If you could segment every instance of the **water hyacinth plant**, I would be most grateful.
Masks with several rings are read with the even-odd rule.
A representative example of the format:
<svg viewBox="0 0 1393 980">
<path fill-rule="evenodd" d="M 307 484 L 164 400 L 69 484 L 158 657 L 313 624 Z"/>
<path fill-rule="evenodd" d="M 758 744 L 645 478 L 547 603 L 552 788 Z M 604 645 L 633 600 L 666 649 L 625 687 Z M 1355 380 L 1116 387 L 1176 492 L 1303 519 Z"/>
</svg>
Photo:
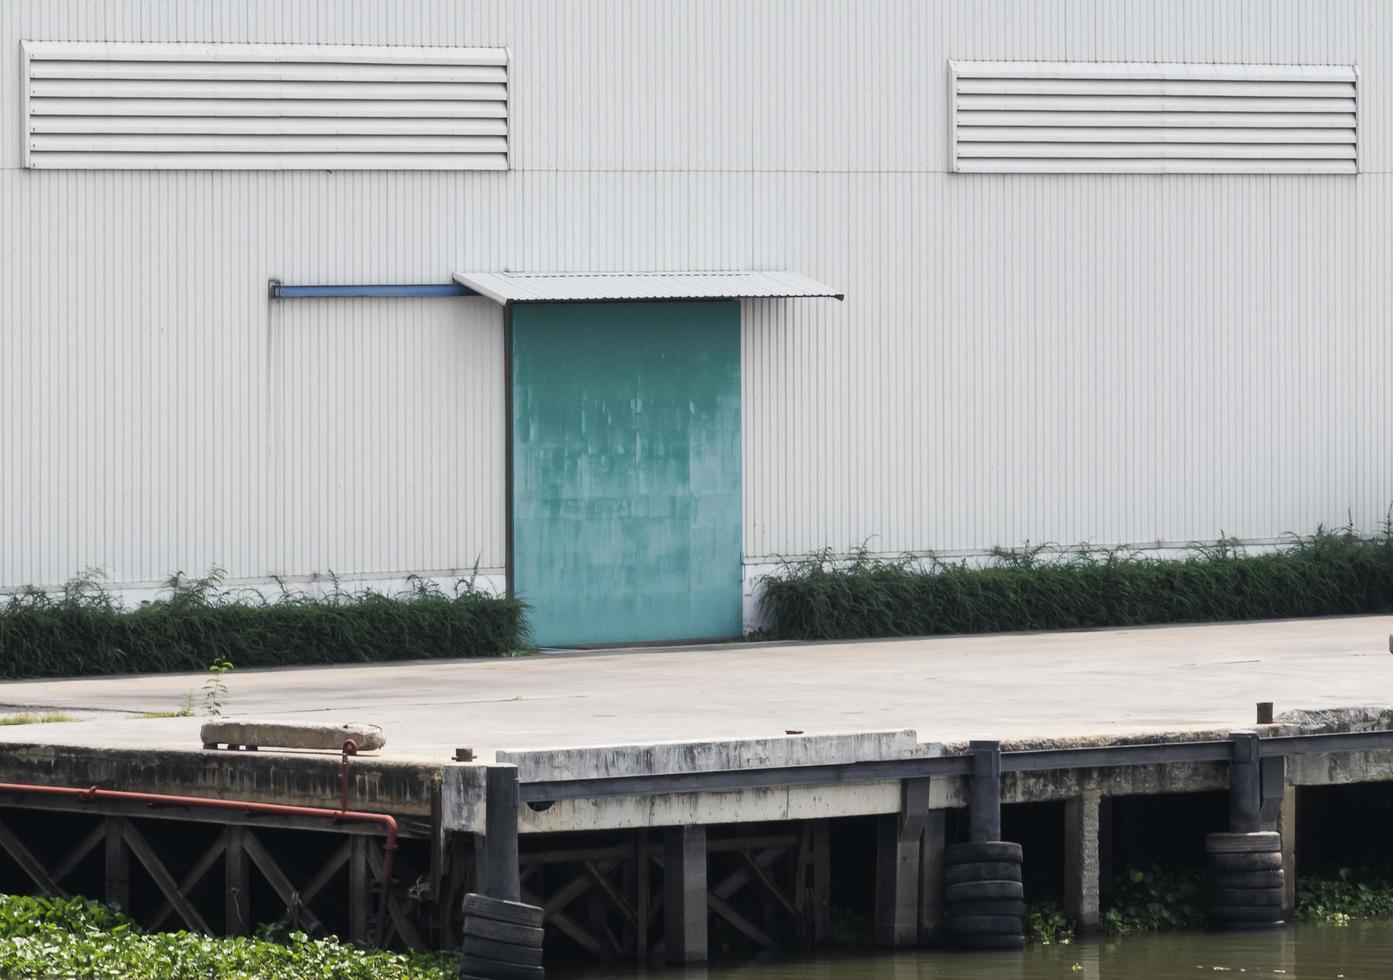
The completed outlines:
<svg viewBox="0 0 1393 980">
<path fill-rule="evenodd" d="M 116 909 L 80 898 L 64 899 L 0 895 L 0 976 L 114 980 L 203 980 L 210 977 L 245 980 L 315 977 L 332 980 L 453 980 L 458 977 L 457 957 L 452 953 L 406 954 L 361 949 L 333 939 L 313 939 L 302 932 L 291 932 L 279 940 L 247 937 L 214 938 L 190 932 L 146 933 Z"/>
</svg>

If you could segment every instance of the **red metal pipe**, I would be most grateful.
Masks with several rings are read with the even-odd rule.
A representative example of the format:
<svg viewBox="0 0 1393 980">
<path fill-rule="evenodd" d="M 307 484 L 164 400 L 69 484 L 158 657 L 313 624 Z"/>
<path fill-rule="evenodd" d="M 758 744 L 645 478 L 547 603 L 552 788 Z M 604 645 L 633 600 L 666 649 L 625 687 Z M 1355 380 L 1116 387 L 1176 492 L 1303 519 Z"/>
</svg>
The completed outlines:
<svg viewBox="0 0 1393 980">
<path fill-rule="evenodd" d="M 84 789 L 73 787 L 0 783 L 0 794 L 35 794 L 71 798 L 86 802 L 105 800 L 146 804 L 151 807 L 170 806 L 186 806 L 238 811 L 250 815 L 258 814 L 302 817 L 336 822 L 371 823 L 383 826 L 385 833 L 382 881 L 382 913 L 386 912 L 386 899 L 390 886 L 398 835 L 398 826 L 395 818 L 387 814 L 348 810 L 346 806 L 338 810 L 324 808 L 130 791 L 108 790 L 94 786 Z M 377 946 L 381 946 L 385 927 L 385 914 L 379 913 Z M 345 745 L 344 790 L 346 804 L 347 774 Z"/>
<path fill-rule="evenodd" d="M 350 738 L 344 741 L 342 747 L 341 774 L 341 810 L 347 813 L 348 807 L 350 782 L 348 756 L 357 754 L 357 742 Z"/>
</svg>

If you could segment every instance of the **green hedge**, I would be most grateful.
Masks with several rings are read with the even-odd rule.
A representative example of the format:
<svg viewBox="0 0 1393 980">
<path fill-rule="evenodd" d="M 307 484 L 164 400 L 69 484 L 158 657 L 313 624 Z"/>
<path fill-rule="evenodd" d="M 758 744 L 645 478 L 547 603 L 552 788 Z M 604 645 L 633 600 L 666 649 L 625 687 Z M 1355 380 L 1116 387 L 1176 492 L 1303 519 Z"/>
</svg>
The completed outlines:
<svg viewBox="0 0 1393 980">
<path fill-rule="evenodd" d="M 1269 619 L 1393 612 L 1393 535 L 1387 522 L 1380 534 L 1365 538 L 1350 528 L 1291 538 L 1284 547 L 1251 555 L 1229 542 L 1196 548 L 1183 560 L 1164 560 L 1130 552 L 1081 550 L 1067 556 L 1046 556 L 1041 549 L 996 553 L 984 567 L 917 559 L 883 560 L 862 553 L 841 561 L 827 554 L 787 564 L 781 573 L 765 579 L 762 606 L 769 624 L 766 632 L 774 639 L 840 639 Z"/>
<path fill-rule="evenodd" d="M 240 668 L 505 655 L 530 646 L 524 604 L 513 598 L 491 596 L 464 579 L 452 595 L 426 582 L 396 596 L 370 591 L 346 592 L 337 588 L 321 599 L 288 592 L 270 600 L 251 589 L 223 589 L 217 572 L 204 579 L 171 582 L 168 597 L 126 609 L 90 576 L 76 579 L 57 595 L 30 590 L 0 602 L 0 678 L 27 678 L 145 672 L 202 671 L 220 657 Z"/>
</svg>

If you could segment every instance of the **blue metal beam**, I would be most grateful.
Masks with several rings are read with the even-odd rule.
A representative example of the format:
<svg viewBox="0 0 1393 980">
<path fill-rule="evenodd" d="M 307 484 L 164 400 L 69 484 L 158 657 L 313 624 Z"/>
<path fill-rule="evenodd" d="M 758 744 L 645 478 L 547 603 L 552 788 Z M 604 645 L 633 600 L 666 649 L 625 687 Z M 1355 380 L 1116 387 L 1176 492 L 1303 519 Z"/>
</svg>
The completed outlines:
<svg viewBox="0 0 1393 980">
<path fill-rule="evenodd" d="M 287 285 L 272 279 L 269 284 L 269 294 L 272 299 L 317 298 L 374 297 L 446 297 L 479 295 L 476 291 L 456 283 L 430 284 L 357 284 L 335 285 Z"/>
</svg>

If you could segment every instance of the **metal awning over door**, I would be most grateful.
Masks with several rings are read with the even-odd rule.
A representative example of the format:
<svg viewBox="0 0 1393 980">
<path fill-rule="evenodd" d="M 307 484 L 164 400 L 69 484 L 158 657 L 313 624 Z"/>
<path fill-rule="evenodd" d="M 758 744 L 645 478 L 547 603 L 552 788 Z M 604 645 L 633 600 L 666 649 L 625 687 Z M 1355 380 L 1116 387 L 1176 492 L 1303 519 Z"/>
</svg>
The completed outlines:
<svg viewBox="0 0 1393 980">
<path fill-rule="evenodd" d="M 531 273 L 525 272 L 475 272 L 455 273 L 453 277 L 457 283 L 501 304 L 535 302 L 571 302 L 769 298 L 823 298 L 844 299 L 843 292 L 792 271 L 717 271 L 710 272 Z"/>
</svg>

